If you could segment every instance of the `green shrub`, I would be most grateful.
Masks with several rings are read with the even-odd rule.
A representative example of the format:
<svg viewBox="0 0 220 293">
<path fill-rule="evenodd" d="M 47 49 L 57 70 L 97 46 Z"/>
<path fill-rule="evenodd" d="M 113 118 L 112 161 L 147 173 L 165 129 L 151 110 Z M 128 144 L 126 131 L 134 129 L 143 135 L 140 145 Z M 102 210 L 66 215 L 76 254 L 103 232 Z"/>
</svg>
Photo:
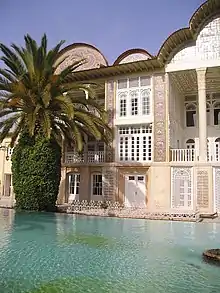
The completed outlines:
<svg viewBox="0 0 220 293">
<path fill-rule="evenodd" d="M 12 156 L 12 177 L 13 189 L 15 194 L 16 204 L 16 208 L 28 210 L 49 211 L 54 211 L 58 194 L 61 175 L 61 147 L 52 139 L 49 140 L 39 134 L 34 137 L 30 137 L 27 133 L 23 133 L 14 149 Z"/>
</svg>

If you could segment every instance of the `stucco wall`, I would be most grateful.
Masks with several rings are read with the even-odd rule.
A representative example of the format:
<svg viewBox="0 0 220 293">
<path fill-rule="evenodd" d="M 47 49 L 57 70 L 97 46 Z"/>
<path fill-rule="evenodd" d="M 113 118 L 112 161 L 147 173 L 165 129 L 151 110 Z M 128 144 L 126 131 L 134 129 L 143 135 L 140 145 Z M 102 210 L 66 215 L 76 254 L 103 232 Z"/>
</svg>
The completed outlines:
<svg viewBox="0 0 220 293">
<path fill-rule="evenodd" d="M 171 193 L 170 185 L 171 179 L 171 170 L 170 166 L 166 165 L 162 166 L 157 165 L 153 166 L 149 169 L 150 199 L 149 206 L 151 210 L 168 210 L 170 209 Z"/>
</svg>

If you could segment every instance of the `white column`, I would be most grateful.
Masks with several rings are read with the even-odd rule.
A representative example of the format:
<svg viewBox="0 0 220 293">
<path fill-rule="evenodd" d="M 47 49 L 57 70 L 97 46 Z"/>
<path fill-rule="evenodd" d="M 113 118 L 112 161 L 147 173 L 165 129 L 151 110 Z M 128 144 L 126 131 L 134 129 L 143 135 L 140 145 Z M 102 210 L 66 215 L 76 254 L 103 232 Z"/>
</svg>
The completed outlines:
<svg viewBox="0 0 220 293">
<path fill-rule="evenodd" d="M 195 71 L 197 71 L 198 91 L 199 114 L 199 161 L 206 161 L 207 159 L 207 124 L 206 105 L 206 72 L 207 68 L 200 68 Z"/>
</svg>

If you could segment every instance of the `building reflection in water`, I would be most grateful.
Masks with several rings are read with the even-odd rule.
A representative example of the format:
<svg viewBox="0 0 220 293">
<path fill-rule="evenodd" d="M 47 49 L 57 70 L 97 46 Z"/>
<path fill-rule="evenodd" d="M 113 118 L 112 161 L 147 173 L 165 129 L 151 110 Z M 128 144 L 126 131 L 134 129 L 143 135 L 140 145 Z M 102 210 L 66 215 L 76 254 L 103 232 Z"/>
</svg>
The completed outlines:
<svg viewBox="0 0 220 293">
<path fill-rule="evenodd" d="M 10 238 L 14 221 L 14 217 L 15 213 L 14 210 L 10 209 L 0 208 L 0 256 L 3 252 L 4 254 L 4 248 L 7 248 L 10 242 Z"/>
</svg>

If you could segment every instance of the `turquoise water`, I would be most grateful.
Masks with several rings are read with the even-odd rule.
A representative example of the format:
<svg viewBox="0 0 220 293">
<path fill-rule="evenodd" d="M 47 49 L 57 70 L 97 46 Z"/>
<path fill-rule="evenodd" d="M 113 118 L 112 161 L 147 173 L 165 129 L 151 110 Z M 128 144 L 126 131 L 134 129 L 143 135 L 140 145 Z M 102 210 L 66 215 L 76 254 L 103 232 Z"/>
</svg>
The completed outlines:
<svg viewBox="0 0 220 293">
<path fill-rule="evenodd" d="M 210 248 L 220 247 L 220 224 L 190 223 L 107 218 L 88 217 L 59 214 L 31 213 L 15 213 L 11 210 L 0 209 L 0 293 L 46 293 L 79 293 L 83 292 L 124 293 L 181 293 L 185 292 L 200 293 L 209 293 L 220 292 L 220 267 L 210 265 L 203 262 L 201 255 L 204 250 Z"/>
</svg>

